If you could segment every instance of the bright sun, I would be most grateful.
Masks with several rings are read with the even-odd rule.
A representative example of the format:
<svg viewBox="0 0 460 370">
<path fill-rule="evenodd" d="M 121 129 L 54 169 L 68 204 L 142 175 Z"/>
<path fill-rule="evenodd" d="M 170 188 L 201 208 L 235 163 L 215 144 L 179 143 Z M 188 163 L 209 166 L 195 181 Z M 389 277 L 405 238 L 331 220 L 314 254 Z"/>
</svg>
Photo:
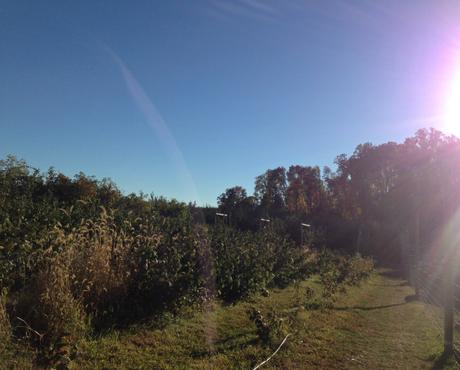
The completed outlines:
<svg viewBox="0 0 460 370">
<path fill-rule="evenodd" d="M 451 83 L 449 91 L 447 97 L 445 116 L 445 121 L 444 123 L 446 131 L 454 134 L 460 137 L 460 65 L 457 70 Z"/>
</svg>

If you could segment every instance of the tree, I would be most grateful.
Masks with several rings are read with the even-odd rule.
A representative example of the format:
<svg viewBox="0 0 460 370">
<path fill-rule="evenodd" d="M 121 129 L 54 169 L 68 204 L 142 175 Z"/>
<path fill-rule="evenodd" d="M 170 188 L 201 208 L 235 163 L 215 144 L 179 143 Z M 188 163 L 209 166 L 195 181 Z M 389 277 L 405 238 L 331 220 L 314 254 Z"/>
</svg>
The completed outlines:
<svg viewBox="0 0 460 370">
<path fill-rule="evenodd" d="M 253 229 L 256 223 L 254 214 L 256 202 L 254 197 L 248 197 L 245 189 L 240 186 L 235 186 L 228 189 L 218 197 L 218 207 L 219 211 L 226 213 L 230 216 L 231 223 L 243 229 Z"/>
<path fill-rule="evenodd" d="M 287 186 L 286 181 L 286 169 L 283 167 L 278 167 L 271 170 L 267 170 L 264 174 L 257 176 L 255 182 L 255 197 L 259 204 L 263 215 L 266 216 L 280 216 L 286 208 L 286 190 Z"/>
<path fill-rule="evenodd" d="M 324 188 L 319 167 L 309 167 L 296 165 L 294 166 L 290 166 L 287 175 L 288 186 L 286 192 L 286 201 L 288 210 L 293 213 L 300 215 L 308 215 L 319 209 L 324 193 Z"/>
</svg>

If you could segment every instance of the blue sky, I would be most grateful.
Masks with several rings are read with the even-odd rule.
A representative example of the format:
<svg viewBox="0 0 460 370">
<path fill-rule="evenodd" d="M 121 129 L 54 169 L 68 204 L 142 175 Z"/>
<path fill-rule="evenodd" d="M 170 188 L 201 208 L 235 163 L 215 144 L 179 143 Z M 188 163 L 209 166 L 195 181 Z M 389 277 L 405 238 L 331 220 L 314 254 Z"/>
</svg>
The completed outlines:
<svg viewBox="0 0 460 370">
<path fill-rule="evenodd" d="M 242 185 L 251 193 L 255 176 L 279 165 L 332 165 L 334 157 L 341 153 L 351 153 L 358 143 L 400 141 L 422 127 L 442 127 L 441 119 L 446 87 L 460 59 L 460 4 L 457 0 L 327 1 L 320 0 L 156 1 L 40 1 L 2 0 L 0 6 L 0 155 L 14 154 L 44 171 L 51 165 L 70 176 L 81 171 L 99 178 L 110 177 L 126 192 L 144 191 L 188 201 L 215 204 L 216 197 L 229 186 Z"/>
</svg>

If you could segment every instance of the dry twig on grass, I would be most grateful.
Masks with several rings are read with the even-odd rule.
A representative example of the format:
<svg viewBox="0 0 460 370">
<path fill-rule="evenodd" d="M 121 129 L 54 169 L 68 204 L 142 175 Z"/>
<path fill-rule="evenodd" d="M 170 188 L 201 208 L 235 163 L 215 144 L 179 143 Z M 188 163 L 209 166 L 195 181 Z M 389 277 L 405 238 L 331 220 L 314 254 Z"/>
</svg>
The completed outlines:
<svg viewBox="0 0 460 370">
<path fill-rule="evenodd" d="M 287 339 L 291 334 L 287 334 L 286 336 L 274 353 L 265 360 L 255 367 L 254 368 L 253 370 L 255 370 L 259 368 L 265 364 L 272 358 L 276 355 L 276 354 L 281 348 L 283 346 Z"/>
</svg>

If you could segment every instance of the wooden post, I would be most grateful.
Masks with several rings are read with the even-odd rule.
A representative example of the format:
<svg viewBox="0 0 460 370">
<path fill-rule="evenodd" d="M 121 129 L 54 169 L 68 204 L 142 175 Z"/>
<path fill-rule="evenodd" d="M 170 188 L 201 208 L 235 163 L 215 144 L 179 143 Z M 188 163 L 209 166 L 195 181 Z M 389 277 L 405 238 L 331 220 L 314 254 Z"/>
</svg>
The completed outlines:
<svg viewBox="0 0 460 370">
<path fill-rule="evenodd" d="M 362 237 L 362 225 L 361 223 L 359 227 L 358 234 L 356 244 L 356 255 L 359 255 L 360 253 L 360 249 Z"/>
<path fill-rule="evenodd" d="M 453 352 L 454 320 L 454 287 L 453 270 L 453 266 L 452 259 L 447 258 L 445 262 L 445 280 L 444 315 L 444 351 L 446 354 L 450 354 Z"/>
<path fill-rule="evenodd" d="M 418 210 L 417 210 L 415 218 L 414 237 L 414 283 L 415 293 L 417 297 L 419 297 L 420 289 L 420 284 L 422 277 L 421 270 L 420 247 L 420 214 Z"/>
<path fill-rule="evenodd" d="M 301 247 L 304 247 L 304 229 L 302 224 L 300 225 L 301 237 Z"/>
</svg>

